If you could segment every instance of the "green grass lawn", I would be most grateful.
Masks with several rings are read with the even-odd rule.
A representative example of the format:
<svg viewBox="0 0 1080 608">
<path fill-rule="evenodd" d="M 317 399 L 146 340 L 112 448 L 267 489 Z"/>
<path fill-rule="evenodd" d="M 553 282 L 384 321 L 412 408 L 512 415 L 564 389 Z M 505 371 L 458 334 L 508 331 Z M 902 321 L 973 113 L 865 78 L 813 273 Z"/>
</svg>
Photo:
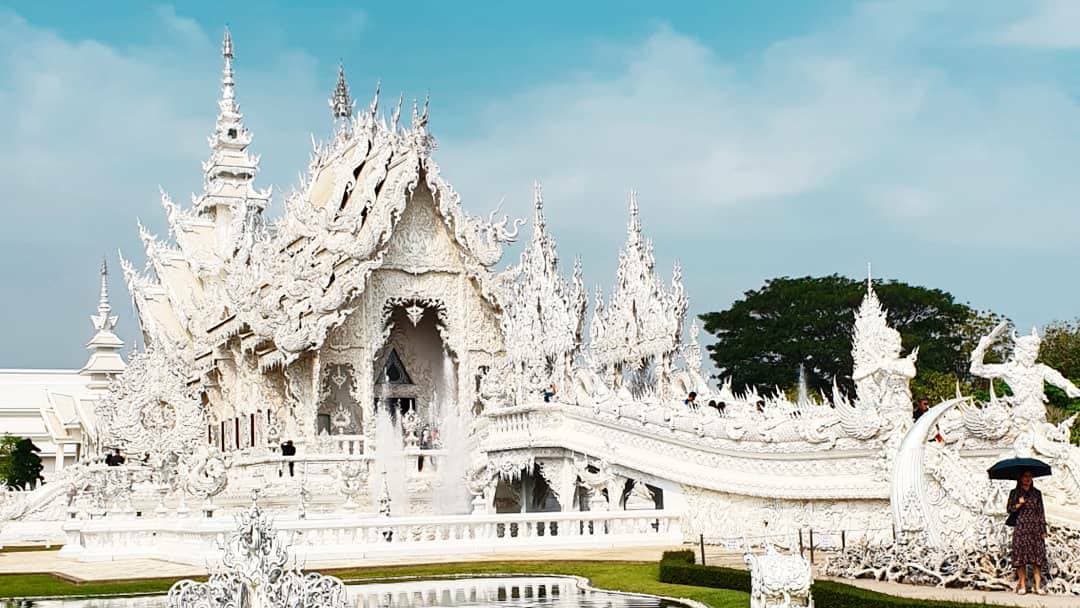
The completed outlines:
<svg viewBox="0 0 1080 608">
<path fill-rule="evenodd" d="M 697 600 L 716 608 L 745 607 L 749 603 L 748 594 L 728 590 L 662 583 L 658 581 L 659 564 L 655 563 L 624 562 L 581 561 L 577 562 L 480 562 L 323 570 L 348 582 L 372 582 L 400 577 L 436 577 L 457 574 L 479 575 L 502 574 L 558 574 L 582 576 L 590 580 L 596 588 L 642 593 Z M 119 582 L 75 584 L 51 575 L 0 575 L 0 597 L 31 597 L 36 596 L 126 594 L 154 592 L 165 593 L 175 579 L 148 579 Z"/>
</svg>

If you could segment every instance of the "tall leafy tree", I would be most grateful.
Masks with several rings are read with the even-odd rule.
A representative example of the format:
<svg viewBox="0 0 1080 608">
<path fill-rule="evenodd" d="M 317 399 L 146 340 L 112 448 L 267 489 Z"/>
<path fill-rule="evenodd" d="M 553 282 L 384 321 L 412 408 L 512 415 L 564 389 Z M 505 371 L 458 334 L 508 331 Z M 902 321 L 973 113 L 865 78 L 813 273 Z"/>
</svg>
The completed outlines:
<svg viewBox="0 0 1080 608">
<path fill-rule="evenodd" d="M 1040 361 L 1056 369 L 1076 384 L 1080 386 L 1080 321 L 1067 322 L 1057 321 L 1048 325 L 1045 329 L 1040 354 Z M 1048 415 L 1052 421 L 1059 421 L 1080 411 L 1080 400 L 1069 398 L 1064 391 L 1046 384 L 1046 392 L 1048 399 Z M 1072 428 L 1072 441 L 1080 444 L 1080 417 Z"/>
<path fill-rule="evenodd" d="M 800 364 L 805 367 L 809 388 L 828 391 L 834 379 L 847 392 L 853 392 L 851 342 L 854 314 L 866 292 L 866 283 L 835 275 L 825 277 L 777 278 L 769 280 L 760 289 L 748 291 L 727 310 L 701 315 L 705 329 L 715 337 L 715 342 L 707 347 L 722 376 L 731 377 L 735 387 L 755 386 L 760 390 L 789 389 L 796 383 Z M 981 314 L 942 290 L 914 286 L 895 281 L 884 281 L 873 285 L 887 313 L 890 324 L 901 333 L 905 351 L 919 345 L 919 373 L 933 384 L 913 387 L 917 394 L 937 399 L 947 386 L 950 395 L 957 379 L 967 380 L 967 334 L 972 333 L 971 325 Z"/>
</svg>

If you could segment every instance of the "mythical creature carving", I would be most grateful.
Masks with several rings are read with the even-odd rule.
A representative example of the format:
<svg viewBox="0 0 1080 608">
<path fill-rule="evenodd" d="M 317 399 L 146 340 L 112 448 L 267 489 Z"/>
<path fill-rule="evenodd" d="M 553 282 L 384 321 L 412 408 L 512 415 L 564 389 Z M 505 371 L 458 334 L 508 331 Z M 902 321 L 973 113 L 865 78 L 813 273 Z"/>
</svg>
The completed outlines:
<svg viewBox="0 0 1080 608">
<path fill-rule="evenodd" d="M 984 361 L 986 352 L 1005 332 L 1008 324 L 1002 323 L 981 339 L 972 353 L 970 370 L 973 375 L 989 379 L 1002 378 L 1010 387 L 1013 396 L 1001 398 L 1011 406 L 1016 422 L 1029 426 L 1046 422 L 1044 383 L 1049 383 L 1065 391 L 1070 398 L 1080 398 L 1080 389 L 1053 368 L 1037 362 L 1041 343 L 1037 330 L 1033 328 L 1030 335 L 1014 337 L 1014 349 L 1008 361 L 1001 364 L 989 364 Z"/>
<path fill-rule="evenodd" d="M 228 470 L 231 463 L 215 446 L 204 446 L 196 452 L 188 455 L 181 459 L 179 469 L 182 480 L 182 487 L 186 493 L 203 499 L 203 509 L 207 511 L 213 511 L 213 498 L 224 491 L 228 483 Z"/>
<path fill-rule="evenodd" d="M 1019 456 L 1039 455 L 1049 460 L 1059 473 L 1052 481 L 1057 493 L 1068 503 L 1080 505 L 1080 449 L 1069 443 L 1067 429 L 1049 424 L 1046 419 L 1044 383 L 1048 383 L 1065 391 L 1070 398 L 1080 397 L 1080 389 L 1055 369 L 1037 362 L 1042 339 L 1035 328 L 1027 336 L 1014 336 L 1014 347 L 1010 358 L 1003 364 L 989 364 L 984 361 L 986 352 L 1005 332 L 1007 325 L 1003 322 L 981 339 L 971 355 L 971 373 L 979 377 L 1005 380 L 1013 395 L 997 399 L 990 404 L 990 411 L 986 416 L 1005 421 L 1007 426 L 1015 427 L 1012 449 Z M 971 415 L 965 417 L 965 426 L 978 424 L 984 438 L 992 433 L 985 431 L 985 422 L 979 425 Z M 1004 405 L 1012 415 L 1006 418 L 1000 410 Z"/>
</svg>

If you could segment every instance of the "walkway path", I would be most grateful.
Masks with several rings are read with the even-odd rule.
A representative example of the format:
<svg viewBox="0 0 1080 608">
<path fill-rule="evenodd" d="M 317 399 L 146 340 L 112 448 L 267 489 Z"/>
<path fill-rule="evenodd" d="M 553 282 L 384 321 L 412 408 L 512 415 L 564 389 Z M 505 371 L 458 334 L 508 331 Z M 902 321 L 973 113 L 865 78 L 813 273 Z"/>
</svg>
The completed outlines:
<svg viewBox="0 0 1080 608">
<path fill-rule="evenodd" d="M 152 559 L 130 559 L 100 562 L 81 562 L 59 556 L 56 551 L 32 551 L 0 554 L 0 574 L 50 573 L 75 582 L 187 577 L 205 574 L 205 568 Z M 304 567 L 315 570 L 429 563 L 443 563 L 473 561 L 555 561 L 578 560 L 657 562 L 664 550 L 683 547 L 641 547 L 624 549 L 535 551 L 466 556 L 454 555 L 437 557 L 417 556 L 363 561 L 321 560 L 309 561 Z M 840 581 L 851 585 L 900 597 L 967 602 L 1007 606 L 1062 608 L 1080 606 L 1076 597 L 1017 595 L 1013 593 L 933 588 L 860 579 Z M 744 568 L 741 553 L 710 547 L 706 549 L 706 562 L 710 565 Z"/>
</svg>

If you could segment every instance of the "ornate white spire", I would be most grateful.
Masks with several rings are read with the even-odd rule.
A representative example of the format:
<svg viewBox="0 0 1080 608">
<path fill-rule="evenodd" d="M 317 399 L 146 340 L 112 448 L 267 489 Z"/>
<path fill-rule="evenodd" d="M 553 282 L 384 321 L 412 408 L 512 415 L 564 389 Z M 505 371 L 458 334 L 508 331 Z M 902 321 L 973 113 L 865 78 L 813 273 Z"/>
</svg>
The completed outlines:
<svg viewBox="0 0 1080 608">
<path fill-rule="evenodd" d="M 504 333 L 508 338 L 507 351 L 512 360 L 543 368 L 549 358 L 560 358 L 573 355 L 580 346 L 580 324 L 579 301 L 583 296 L 570 287 L 559 273 L 557 253 L 554 241 L 546 231 L 543 209 L 542 187 L 538 182 L 534 184 L 534 222 L 532 240 L 522 252 L 519 263 L 514 270 L 512 288 L 514 297 L 507 303 L 503 321 Z"/>
<path fill-rule="evenodd" d="M 107 282 L 108 270 L 106 262 L 103 258 L 100 270 L 100 289 L 97 314 L 90 317 L 95 333 L 86 348 L 92 352 L 80 374 L 91 376 L 90 388 L 105 390 L 112 377 L 122 372 L 126 366 L 119 352 L 123 345 L 123 341 L 119 339 L 113 331 L 117 325 L 118 317 L 111 314 Z"/>
<path fill-rule="evenodd" d="M 349 128 L 352 116 L 354 112 L 355 102 L 351 97 L 345 75 L 343 64 L 339 63 L 338 75 L 335 88 L 328 102 L 333 119 L 339 132 L 346 132 Z"/>
<path fill-rule="evenodd" d="M 101 278 L 98 310 L 98 314 L 91 317 L 94 328 L 99 331 L 103 330 L 112 331 L 115 327 L 119 317 L 111 315 L 111 307 L 109 302 L 108 287 L 107 281 L 108 275 L 107 261 L 103 257 L 100 272 Z"/>
<path fill-rule="evenodd" d="M 629 197 L 629 212 L 628 235 L 628 246 L 641 244 L 642 239 L 642 226 L 639 214 L 639 207 L 637 199 L 637 192 L 631 189 Z"/>
<path fill-rule="evenodd" d="M 236 87 L 233 67 L 234 47 L 230 32 L 226 28 L 222 44 L 223 63 L 221 93 L 218 105 L 219 110 L 214 132 L 209 138 L 210 158 L 203 163 L 204 179 L 204 193 L 193 198 L 195 209 L 200 214 L 210 216 L 219 227 L 218 236 L 219 254 L 228 257 L 243 239 L 243 233 L 252 229 L 269 200 L 271 194 L 270 190 L 256 190 L 252 184 L 259 168 L 259 158 L 246 151 L 252 140 L 252 133 L 245 127 L 236 96 Z"/>
<path fill-rule="evenodd" d="M 232 114 L 239 115 L 239 109 L 235 101 L 235 83 L 232 66 L 232 62 L 234 57 L 232 41 L 230 32 L 226 26 L 222 46 L 223 65 L 221 109 L 223 113 L 228 112 Z"/>
<path fill-rule="evenodd" d="M 533 239 L 536 240 L 542 238 L 545 231 L 546 225 L 543 213 L 543 207 L 542 186 L 538 180 L 534 184 L 534 224 Z"/>
<path fill-rule="evenodd" d="M 605 366 L 629 362 L 635 364 L 650 359 L 670 359 L 681 345 L 683 323 L 688 305 L 682 284 L 681 267 L 676 263 L 671 290 L 666 288 L 656 275 L 652 244 L 643 236 L 636 191 L 631 191 L 629 198 L 629 217 L 626 242 L 620 253 L 615 285 L 603 313 L 594 313 L 592 325 L 601 328 L 590 330 L 590 359 L 595 364 Z"/>
</svg>

